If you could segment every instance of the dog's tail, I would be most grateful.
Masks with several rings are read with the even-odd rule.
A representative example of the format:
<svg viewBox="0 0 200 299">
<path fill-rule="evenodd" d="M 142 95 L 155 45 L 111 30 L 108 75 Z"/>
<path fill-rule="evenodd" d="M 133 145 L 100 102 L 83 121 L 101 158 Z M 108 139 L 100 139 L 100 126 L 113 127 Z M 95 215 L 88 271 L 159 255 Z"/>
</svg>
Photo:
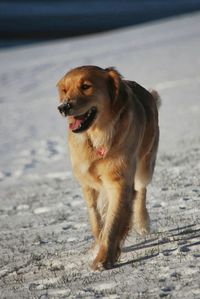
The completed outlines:
<svg viewBox="0 0 200 299">
<path fill-rule="evenodd" d="M 159 109 L 161 105 L 161 99 L 159 94 L 156 90 L 152 89 L 149 90 L 149 91 L 154 99 L 156 103 L 157 108 Z"/>
</svg>

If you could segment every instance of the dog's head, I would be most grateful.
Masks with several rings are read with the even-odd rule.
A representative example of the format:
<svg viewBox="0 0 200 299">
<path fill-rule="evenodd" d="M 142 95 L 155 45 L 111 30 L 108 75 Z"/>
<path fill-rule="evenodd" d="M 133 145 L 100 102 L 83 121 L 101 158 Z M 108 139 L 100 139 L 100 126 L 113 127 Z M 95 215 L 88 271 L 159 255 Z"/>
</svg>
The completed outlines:
<svg viewBox="0 0 200 299">
<path fill-rule="evenodd" d="M 125 91 L 124 84 L 119 73 L 113 68 L 102 69 L 102 68 L 95 66 L 83 66 L 70 70 L 57 84 L 59 92 L 61 104 L 57 107 L 62 115 L 69 117 L 69 128 L 75 133 L 79 133 L 85 131 L 95 124 L 97 124 L 99 120 L 105 121 L 109 114 L 113 112 L 114 106 L 119 105 L 119 99 Z"/>
</svg>

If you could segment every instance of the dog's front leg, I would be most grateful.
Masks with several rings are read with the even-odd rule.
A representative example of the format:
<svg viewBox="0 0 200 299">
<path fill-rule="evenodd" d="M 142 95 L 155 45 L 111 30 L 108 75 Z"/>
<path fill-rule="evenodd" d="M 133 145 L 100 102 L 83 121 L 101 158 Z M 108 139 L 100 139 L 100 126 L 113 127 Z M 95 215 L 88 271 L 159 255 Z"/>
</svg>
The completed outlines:
<svg viewBox="0 0 200 299">
<path fill-rule="evenodd" d="M 118 258 L 121 252 L 120 247 L 126 236 L 128 232 L 131 225 L 132 212 L 133 188 L 127 184 L 124 180 L 120 180 L 116 181 L 106 181 L 104 184 L 107 193 L 108 201 L 108 209 L 106 215 L 105 223 L 99 238 L 99 250 L 97 255 L 91 267 L 95 270 L 102 267 L 107 268 L 111 268 Z"/>
<path fill-rule="evenodd" d="M 88 210 L 90 220 L 93 236 L 94 234 L 95 241 L 97 241 L 101 230 L 101 218 L 97 208 L 97 201 L 99 194 L 96 190 L 91 188 L 88 186 L 82 186 L 84 197 L 85 198 Z"/>
</svg>

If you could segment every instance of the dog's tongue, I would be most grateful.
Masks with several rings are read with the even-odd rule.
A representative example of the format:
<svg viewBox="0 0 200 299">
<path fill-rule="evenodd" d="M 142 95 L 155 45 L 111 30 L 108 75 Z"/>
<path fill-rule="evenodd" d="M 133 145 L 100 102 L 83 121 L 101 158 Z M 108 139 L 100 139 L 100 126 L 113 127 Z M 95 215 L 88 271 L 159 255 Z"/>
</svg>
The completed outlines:
<svg viewBox="0 0 200 299">
<path fill-rule="evenodd" d="M 77 118 L 76 118 L 72 116 L 70 116 L 69 119 L 69 127 L 71 130 L 75 130 L 78 129 L 84 119 L 84 116 Z"/>
</svg>

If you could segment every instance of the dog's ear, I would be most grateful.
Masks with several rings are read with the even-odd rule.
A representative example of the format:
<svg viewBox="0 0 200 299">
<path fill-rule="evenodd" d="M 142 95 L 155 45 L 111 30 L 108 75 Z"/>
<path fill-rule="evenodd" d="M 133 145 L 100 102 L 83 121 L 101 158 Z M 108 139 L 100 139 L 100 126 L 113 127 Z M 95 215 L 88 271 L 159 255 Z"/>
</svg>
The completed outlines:
<svg viewBox="0 0 200 299">
<path fill-rule="evenodd" d="M 114 104 L 117 100 L 121 100 L 127 97 L 127 94 L 126 87 L 122 79 L 122 77 L 120 73 L 113 67 L 110 67 L 105 69 L 109 76 L 109 91 L 111 98 Z"/>
</svg>

